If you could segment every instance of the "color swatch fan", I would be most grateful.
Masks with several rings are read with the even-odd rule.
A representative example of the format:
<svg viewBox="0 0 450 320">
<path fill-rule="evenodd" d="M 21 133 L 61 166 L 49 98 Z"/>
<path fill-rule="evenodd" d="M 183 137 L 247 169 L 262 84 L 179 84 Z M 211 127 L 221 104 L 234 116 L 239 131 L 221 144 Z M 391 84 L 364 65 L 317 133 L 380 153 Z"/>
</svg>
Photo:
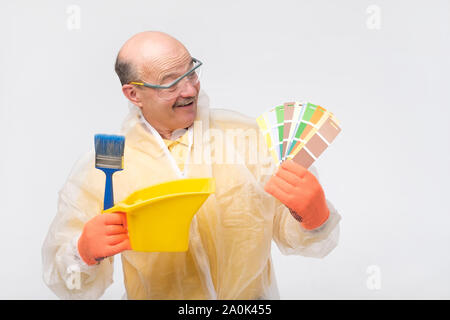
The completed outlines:
<svg viewBox="0 0 450 320">
<path fill-rule="evenodd" d="M 320 106 L 307 102 L 288 102 L 269 110 L 257 118 L 258 125 L 262 131 L 271 155 L 277 165 L 287 159 L 291 159 L 308 169 L 312 164 L 332 142 L 341 131 L 339 121 L 335 118 L 333 114 Z"/>
</svg>

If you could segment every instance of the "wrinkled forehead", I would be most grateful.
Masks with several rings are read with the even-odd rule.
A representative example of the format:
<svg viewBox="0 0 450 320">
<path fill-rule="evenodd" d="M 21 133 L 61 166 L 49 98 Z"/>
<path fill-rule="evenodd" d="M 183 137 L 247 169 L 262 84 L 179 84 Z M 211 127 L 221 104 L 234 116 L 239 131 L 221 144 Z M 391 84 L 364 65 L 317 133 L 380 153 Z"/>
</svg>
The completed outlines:
<svg viewBox="0 0 450 320">
<path fill-rule="evenodd" d="M 181 76 L 192 68 L 194 64 L 193 60 L 191 56 L 188 52 L 184 52 L 183 54 L 174 56 L 161 56 L 154 58 L 144 60 L 141 67 L 143 80 L 155 84 L 160 84 L 164 83 L 168 81 L 174 80 Z"/>
</svg>

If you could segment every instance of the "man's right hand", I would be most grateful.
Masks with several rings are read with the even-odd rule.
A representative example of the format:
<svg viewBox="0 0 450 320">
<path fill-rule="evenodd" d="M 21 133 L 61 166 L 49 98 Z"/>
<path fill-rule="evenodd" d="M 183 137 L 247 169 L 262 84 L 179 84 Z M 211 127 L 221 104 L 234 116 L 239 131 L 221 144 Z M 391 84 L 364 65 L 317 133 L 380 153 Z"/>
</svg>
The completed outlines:
<svg viewBox="0 0 450 320">
<path fill-rule="evenodd" d="M 87 265 L 93 265 L 102 259 L 119 253 L 125 250 L 131 250 L 128 234 L 125 213 L 105 213 L 94 217 L 85 224 L 81 235 L 78 241 L 78 250 L 81 257 Z"/>
</svg>

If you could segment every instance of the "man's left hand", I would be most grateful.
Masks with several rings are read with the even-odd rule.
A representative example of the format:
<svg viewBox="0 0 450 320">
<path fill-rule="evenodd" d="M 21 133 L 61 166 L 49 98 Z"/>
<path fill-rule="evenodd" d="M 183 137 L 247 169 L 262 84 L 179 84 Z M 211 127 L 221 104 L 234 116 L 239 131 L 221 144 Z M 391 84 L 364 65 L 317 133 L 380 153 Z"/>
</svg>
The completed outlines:
<svg viewBox="0 0 450 320">
<path fill-rule="evenodd" d="M 327 206 L 324 192 L 320 184 L 314 175 L 305 168 L 291 160 L 286 160 L 279 167 L 275 175 L 272 176 L 265 186 L 265 191 L 269 193 L 279 200 L 289 208 L 292 214 L 301 224 L 305 229 L 310 230 L 317 228 L 323 224 L 328 218 L 329 214 L 329 210 Z"/>
</svg>

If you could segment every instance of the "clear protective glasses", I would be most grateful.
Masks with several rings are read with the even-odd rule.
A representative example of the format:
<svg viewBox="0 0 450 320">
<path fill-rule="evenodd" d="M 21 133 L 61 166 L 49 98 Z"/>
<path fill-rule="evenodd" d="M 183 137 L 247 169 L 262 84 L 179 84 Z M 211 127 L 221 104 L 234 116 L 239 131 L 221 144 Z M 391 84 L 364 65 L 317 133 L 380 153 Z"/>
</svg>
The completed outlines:
<svg viewBox="0 0 450 320">
<path fill-rule="evenodd" d="M 184 85 L 188 82 L 192 85 L 196 85 L 200 81 L 201 71 L 200 67 L 203 63 L 196 58 L 192 58 L 192 62 L 193 66 L 190 70 L 173 81 L 159 85 L 150 84 L 142 81 L 133 81 L 128 84 L 143 86 L 150 88 L 156 89 L 159 97 L 165 100 L 170 100 L 178 96 L 180 91 L 184 88 Z"/>
</svg>

